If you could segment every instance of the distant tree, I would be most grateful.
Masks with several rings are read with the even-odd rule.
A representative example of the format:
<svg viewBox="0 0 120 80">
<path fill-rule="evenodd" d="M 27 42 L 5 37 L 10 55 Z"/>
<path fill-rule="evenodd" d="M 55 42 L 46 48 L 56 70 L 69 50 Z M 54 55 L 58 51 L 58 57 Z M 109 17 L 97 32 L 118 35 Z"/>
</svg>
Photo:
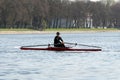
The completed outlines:
<svg viewBox="0 0 120 80">
<path fill-rule="evenodd" d="M 116 4 L 112 6 L 111 7 L 112 13 L 111 17 L 112 16 L 114 26 L 120 28 L 120 3 L 118 3 Z"/>
<path fill-rule="evenodd" d="M 88 2 L 77 0 L 73 1 L 67 0 L 0 0 L 0 28 L 28 28 L 40 30 L 44 30 L 46 28 L 80 28 L 85 27 L 85 21 L 88 16 L 90 13 L 93 20 L 93 26 L 97 27 L 99 26 L 104 28 L 110 26 L 115 27 L 120 25 L 120 3 L 119 3 L 112 5 L 113 1 L 112 3 L 113 0 L 109 0 L 111 1 L 106 3 L 108 3 L 109 4 L 104 4 L 100 2 Z"/>
<path fill-rule="evenodd" d="M 107 22 L 107 17 L 110 15 L 107 15 L 107 9 L 105 5 L 100 2 L 91 2 L 93 3 L 89 3 L 88 10 L 92 15 L 93 21 L 93 25 L 96 27 L 100 26 L 98 27 L 102 27 L 106 26 Z"/>
</svg>

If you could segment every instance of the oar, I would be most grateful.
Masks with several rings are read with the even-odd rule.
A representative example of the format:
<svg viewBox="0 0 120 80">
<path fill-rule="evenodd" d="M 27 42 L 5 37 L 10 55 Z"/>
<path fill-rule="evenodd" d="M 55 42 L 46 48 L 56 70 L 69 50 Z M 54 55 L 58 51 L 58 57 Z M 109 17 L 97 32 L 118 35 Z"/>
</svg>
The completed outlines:
<svg viewBox="0 0 120 80">
<path fill-rule="evenodd" d="M 49 46 L 51 44 L 45 44 L 41 45 L 35 45 L 23 46 L 21 47 L 32 47 L 43 46 Z"/>
<path fill-rule="evenodd" d="M 76 46 L 78 44 L 76 43 L 71 43 L 65 42 L 63 43 L 73 45 L 75 46 L 71 46 L 71 48 Z"/>
<path fill-rule="evenodd" d="M 58 44 L 45 44 L 41 45 L 34 45 L 22 46 L 20 47 L 32 47 L 43 46 L 47 46 L 56 45 L 60 45 Z"/>
<path fill-rule="evenodd" d="M 63 42 L 66 44 L 77 45 L 77 43 L 75 43 Z"/>
<path fill-rule="evenodd" d="M 102 47 L 96 46 L 88 45 L 82 44 L 72 43 L 64 42 L 67 44 L 71 44 L 84 46 L 91 47 L 101 48 Z"/>
<path fill-rule="evenodd" d="M 78 44 L 76 45 L 79 45 L 91 47 L 101 48 L 102 47 L 90 45 Z"/>
</svg>

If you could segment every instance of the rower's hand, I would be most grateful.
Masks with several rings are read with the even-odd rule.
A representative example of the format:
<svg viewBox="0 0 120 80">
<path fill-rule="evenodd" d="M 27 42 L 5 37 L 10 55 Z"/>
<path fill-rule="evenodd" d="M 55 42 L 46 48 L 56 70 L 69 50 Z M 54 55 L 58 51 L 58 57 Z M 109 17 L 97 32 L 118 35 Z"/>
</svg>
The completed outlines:
<svg viewBox="0 0 120 80">
<path fill-rule="evenodd" d="M 74 44 L 77 45 L 77 43 Z"/>
<path fill-rule="evenodd" d="M 64 44 L 64 42 L 61 43 Z"/>
</svg>

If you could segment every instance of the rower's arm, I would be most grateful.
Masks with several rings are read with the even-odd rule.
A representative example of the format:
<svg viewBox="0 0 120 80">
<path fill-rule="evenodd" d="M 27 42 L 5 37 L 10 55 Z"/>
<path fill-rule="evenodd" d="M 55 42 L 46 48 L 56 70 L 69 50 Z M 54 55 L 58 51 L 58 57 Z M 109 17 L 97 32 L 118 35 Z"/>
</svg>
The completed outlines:
<svg viewBox="0 0 120 80">
<path fill-rule="evenodd" d="M 64 42 L 62 38 L 60 36 L 60 41 L 63 42 Z"/>
</svg>

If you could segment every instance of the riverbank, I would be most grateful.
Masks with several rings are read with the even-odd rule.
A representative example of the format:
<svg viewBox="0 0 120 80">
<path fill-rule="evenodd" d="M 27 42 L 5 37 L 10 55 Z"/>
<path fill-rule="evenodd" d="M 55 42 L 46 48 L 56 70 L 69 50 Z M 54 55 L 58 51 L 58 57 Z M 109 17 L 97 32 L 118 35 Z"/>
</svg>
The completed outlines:
<svg viewBox="0 0 120 80">
<path fill-rule="evenodd" d="M 58 31 L 62 33 L 82 33 L 86 32 L 84 33 L 88 32 L 86 33 L 91 32 L 89 33 L 96 32 L 120 32 L 120 30 L 118 29 L 46 29 L 45 31 L 41 31 L 28 29 L 0 29 L 0 34 L 42 34 L 55 33 Z"/>
</svg>

